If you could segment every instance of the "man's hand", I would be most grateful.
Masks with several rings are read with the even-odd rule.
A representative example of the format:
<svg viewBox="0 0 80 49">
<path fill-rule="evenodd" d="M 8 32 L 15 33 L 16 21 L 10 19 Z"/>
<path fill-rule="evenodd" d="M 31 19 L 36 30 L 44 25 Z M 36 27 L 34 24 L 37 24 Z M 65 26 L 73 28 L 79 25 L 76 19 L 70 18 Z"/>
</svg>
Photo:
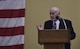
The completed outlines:
<svg viewBox="0 0 80 49">
<path fill-rule="evenodd" d="M 43 30 L 45 28 L 41 25 L 37 25 L 37 29 L 39 30 Z"/>
</svg>

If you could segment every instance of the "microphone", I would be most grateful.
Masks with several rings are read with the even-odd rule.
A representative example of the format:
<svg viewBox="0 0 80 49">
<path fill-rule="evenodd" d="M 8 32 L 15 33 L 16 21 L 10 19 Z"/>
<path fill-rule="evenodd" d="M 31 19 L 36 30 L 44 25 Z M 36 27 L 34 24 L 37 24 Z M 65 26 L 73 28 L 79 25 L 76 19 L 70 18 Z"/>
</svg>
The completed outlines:
<svg viewBox="0 0 80 49">
<path fill-rule="evenodd" d="M 57 16 L 56 19 L 62 19 L 65 27 L 66 30 L 67 28 L 67 26 L 65 20 L 59 16 Z"/>
<path fill-rule="evenodd" d="M 64 19 L 62 19 L 65 27 L 66 30 L 67 28 L 67 27 L 66 23 Z"/>
<path fill-rule="evenodd" d="M 56 19 L 63 19 L 59 16 L 57 16 Z"/>
<path fill-rule="evenodd" d="M 59 16 L 57 16 L 56 19 L 59 19 Z"/>
</svg>

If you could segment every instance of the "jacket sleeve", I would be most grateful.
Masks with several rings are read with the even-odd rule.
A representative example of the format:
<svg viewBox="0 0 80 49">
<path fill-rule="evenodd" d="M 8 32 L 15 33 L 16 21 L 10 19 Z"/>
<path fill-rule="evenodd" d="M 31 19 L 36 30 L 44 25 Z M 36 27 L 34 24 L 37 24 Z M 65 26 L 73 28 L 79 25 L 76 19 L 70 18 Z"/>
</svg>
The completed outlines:
<svg viewBox="0 0 80 49">
<path fill-rule="evenodd" d="M 72 26 L 72 22 L 70 21 L 69 20 L 69 24 L 70 34 L 70 38 L 71 40 L 75 38 L 76 36 L 76 35 Z"/>
<path fill-rule="evenodd" d="M 44 25 L 44 29 L 47 29 L 48 25 L 47 27 L 47 22 L 45 22 Z"/>
<path fill-rule="evenodd" d="M 44 25 L 44 29 L 52 29 L 52 21 L 50 19 L 49 21 L 45 21 Z"/>
</svg>

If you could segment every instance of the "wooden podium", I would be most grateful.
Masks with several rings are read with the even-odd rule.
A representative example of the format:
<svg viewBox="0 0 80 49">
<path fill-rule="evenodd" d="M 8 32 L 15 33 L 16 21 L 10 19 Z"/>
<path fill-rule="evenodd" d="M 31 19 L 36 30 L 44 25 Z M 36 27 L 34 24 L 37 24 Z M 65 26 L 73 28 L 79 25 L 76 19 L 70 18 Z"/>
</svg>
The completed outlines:
<svg viewBox="0 0 80 49">
<path fill-rule="evenodd" d="M 44 44 L 44 49 L 65 49 L 65 43 L 69 43 L 70 41 L 70 34 L 69 30 L 63 30 L 65 29 L 58 30 L 54 30 L 48 29 L 50 30 L 46 29 L 48 30 L 38 30 L 38 40 L 39 44 Z"/>
</svg>

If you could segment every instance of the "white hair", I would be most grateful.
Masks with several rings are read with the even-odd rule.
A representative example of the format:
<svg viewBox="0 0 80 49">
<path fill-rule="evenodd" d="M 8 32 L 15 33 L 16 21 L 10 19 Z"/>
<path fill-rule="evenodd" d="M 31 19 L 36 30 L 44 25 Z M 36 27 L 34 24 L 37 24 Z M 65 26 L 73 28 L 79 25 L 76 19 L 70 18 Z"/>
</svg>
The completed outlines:
<svg viewBox="0 0 80 49">
<path fill-rule="evenodd" d="M 61 10 L 57 7 L 52 7 L 51 10 L 53 10 L 59 13 L 60 11 Z"/>
</svg>

